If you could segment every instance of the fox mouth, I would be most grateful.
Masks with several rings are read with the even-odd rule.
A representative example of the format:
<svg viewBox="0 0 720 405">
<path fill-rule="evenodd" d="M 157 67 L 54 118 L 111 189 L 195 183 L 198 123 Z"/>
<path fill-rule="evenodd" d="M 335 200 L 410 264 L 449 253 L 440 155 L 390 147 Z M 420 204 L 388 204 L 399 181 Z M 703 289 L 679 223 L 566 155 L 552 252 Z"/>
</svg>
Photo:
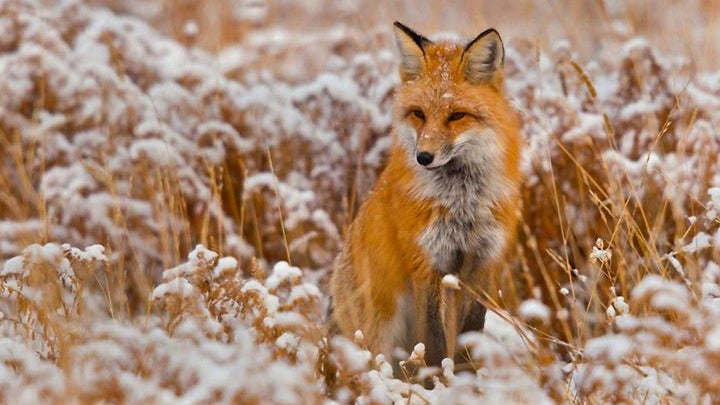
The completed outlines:
<svg viewBox="0 0 720 405">
<path fill-rule="evenodd" d="M 447 166 L 452 163 L 456 163 L 457 159 L 459 156 L 459 149 L 457 145 L 449 145 L 445 146 L 436 152 L 434 160 L 431 153 L 430 164 L 424 165 L 418 159 L 418 149 L 416 144 L 412 146 L 410 157 L 414 162 L 418 166 L 428 171 L 436 171 Z"/>
<path fill-rule="evenodd" d="M 452 168 L 455 166 L 456 161 L 456 157 L 452 157 L 446 162 L 440 165 L 434 166 L 424 166 L 420 165 L 422 168 L 428 171 L 436 171 L 443 168 L 447 169 Z"/>
<path fill-rule="evenodd" d="M 454 167 L 458 157 L 459 153 L 460 145 L 446 145 L 438 152 L 434 162 L 427 166 L 419 165 L 423 168 L 429 171 L 435 171 L 439 169 L 444 168 Z M 417 148 L 416 151 L 417 154 Z"/>
<path fill-rule="evenodd" d="M 431 165 L 423 165 L 418 163 L 418 166 L 428 171 L 435 171 L 444 167 L 449 161 L 441 164 Z"/>
</svg>

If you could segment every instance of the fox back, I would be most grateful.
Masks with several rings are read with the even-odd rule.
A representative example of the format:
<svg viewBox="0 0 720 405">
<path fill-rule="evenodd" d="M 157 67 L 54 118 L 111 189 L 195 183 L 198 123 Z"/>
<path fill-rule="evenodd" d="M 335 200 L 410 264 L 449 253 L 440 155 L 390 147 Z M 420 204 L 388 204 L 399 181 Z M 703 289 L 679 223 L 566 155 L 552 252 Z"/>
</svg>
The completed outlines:
<svg viewBox="0 0 720 405">
<path fill-rule="evenodd" d="M 370 349 L 388 354 L 397 346 L 410 348 L 417 342 L 425 342 L 427 361 L 437 365 L 444 356 L 452 356 L 458 332 L 483 329 L 485 308 L 465 293 L 457 299 L 441 286 L 442 275 L 455 274 L 466 285 L 476 290 L 487 289 L 489 281 L 501 263 L 514 238 L 519 200 L 521 138 L 517 117 L 503 94 L 504 48 L 499 34 L 490 28 L 466 44 L 447 42 L 434 43 L 396 21 L 395 36 L 400 55 L 400 75 L 402 82 L 396 91 L 393 113 L 393 143 L 387 165 L 351 226 L 343 248 L 335 262 L 330 284 L 333 303 L 332 328 L 349 336 L 360 328 Z"/>
</svg>

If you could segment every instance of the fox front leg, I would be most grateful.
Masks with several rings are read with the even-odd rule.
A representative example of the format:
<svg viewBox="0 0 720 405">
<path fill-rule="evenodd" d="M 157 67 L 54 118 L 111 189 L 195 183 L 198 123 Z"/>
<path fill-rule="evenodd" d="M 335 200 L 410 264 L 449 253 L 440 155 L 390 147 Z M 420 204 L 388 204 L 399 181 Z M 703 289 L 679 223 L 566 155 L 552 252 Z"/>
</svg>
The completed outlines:
<svg viewBox="0 0 720 405">
<path fill-rule="evenodd" d="M 458 334 L 465 331 L 468 322 L 473 323 L 464 315 L 469 311 L 463 311 L 463 302 L 466 301 L 464 292 L 455 290 L 455 287 L 441 285 L 441 289 L 444 296 L 442 308 L 443 326 L 446 345 L 446 355 L 452 358 L 456 352 L 456 346 Z M 468 274 L 471 270 L 474 260 L 457 248 L 448 264 L 447 272 L 462 278 L 463 274 Z M 462 332 L 458 329 L 462 327 Z"/>
<path fill-rule="evenodd" d="M 418 342 L 424 342 L 426 349 L 425 359 L 428 365 L 440 365 L 441 361 L 446 355 L 445 328 L 443 324 L 441 287 L 440 276 L 436 273 L 431 273 L 420 276 L 416 276 L 413 281 L 413 285 L 416 307 L 416 329 Z"/>
<path fill-rule="evenodd" d="M 477 297 L 472 294 L 480 294 L 479 288 L 487 287 L 487 281 L 486 279 L 489 275 L 490 271 L 480 272 L 480 264 L 482 261 L 475 255 L 468 255 L 459 272 L 459 278 L 470 285 L 470 289 L 475 291 L 466 297 L 465 301 L 462 305 L 462 309 L 460 315 L 460 329 L 459 333 L 463 333 L 473 331 L 482 331 L 484 328 L 486 313 L 486 307 L 478 301 Z"/>
</svg>

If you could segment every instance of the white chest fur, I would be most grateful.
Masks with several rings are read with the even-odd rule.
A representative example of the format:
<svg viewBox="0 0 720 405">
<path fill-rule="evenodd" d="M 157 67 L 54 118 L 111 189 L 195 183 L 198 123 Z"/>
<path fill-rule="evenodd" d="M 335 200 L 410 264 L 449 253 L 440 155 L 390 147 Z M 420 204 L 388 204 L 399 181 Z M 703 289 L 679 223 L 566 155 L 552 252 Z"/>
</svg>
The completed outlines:
<svg viewBox="0 0 720 405">
<path fill-rule="evenodd" d="M 442 273 L 454 273 L 458 271 L 463 259 L 468 256 L 478 265 L 498 257 L 503 252 L 506 239 L 506 230 L 493 214 L 493 208 L 516 190 L 517 186 L 503 175 L 501 151 L 491 145 L 484 145 L 483 149 L 473 148 L 473 153 L 458 157 L 440 169 L 431 171 L 418 167 L 418 182 L 414 189 L 419 198 L 430 199 L 443 208 L 446 213 L 434 221 L 420 236 L 418 242 L 430 259 L 433 269 Z"/>
</svg>

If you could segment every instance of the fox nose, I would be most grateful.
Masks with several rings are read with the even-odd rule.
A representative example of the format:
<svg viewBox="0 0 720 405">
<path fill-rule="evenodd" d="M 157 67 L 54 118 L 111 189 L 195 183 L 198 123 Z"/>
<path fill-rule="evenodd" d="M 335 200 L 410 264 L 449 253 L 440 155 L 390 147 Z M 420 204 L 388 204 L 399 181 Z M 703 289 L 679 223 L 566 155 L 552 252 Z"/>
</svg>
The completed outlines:
<svg viewBox="0 0 720 405">
<path fill-rule="evenodd" d="M 420 165 L 425 166 L 429 165 L 433 161 L 434 157 L 434 155 L 428 152 L 424 151 L 418 153 L 416 157 L 417 161 Z"/>
</svg>

